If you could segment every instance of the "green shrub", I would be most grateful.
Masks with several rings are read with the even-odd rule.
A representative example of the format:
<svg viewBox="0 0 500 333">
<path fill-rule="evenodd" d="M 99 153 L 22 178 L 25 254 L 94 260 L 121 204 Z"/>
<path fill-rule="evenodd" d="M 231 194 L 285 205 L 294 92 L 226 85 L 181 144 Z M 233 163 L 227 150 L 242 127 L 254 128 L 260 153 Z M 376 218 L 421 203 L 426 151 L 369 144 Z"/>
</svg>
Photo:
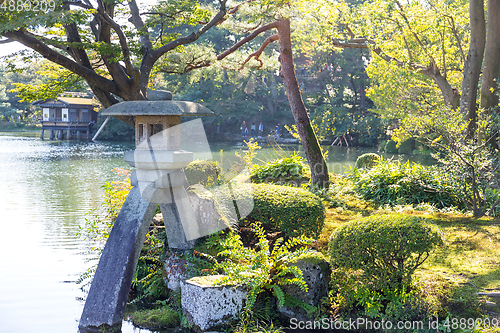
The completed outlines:
<svg viewBox="0 0 500 333">
<path fill-rule="evenodd" d="M 267 163 L 261 166 L 257 165 L 254 166 L 251 173 L 251 181 L 255 183 L 286 183 L 292 180 L 301 180 L 306 183 L 308 183 L 309 179 L 305 174 L 306 170 L 306 166 L 302 157 L 294 153 L 291 156 L 275 160 Z"/>
<path fill-rule="evenodd" d="M 208 160 L 198 160 L 192 162 L 185 167 L 184 170 L 187 180 L 190 185 L 200 184 L 206 187 L 209 187 L 218 183 L 218 180 L 221 173 L 221 169 L 217 162 Z"/>
<path fill-rule="evenodd" d="M 358 157 L 356 161 L 355 167 L 359 169 L 360 168 L 370 169 L 371 168 L 377 164 L 380 159 L 380 156 L 374 153 L 367 153 Z"/>
<path fill-rule="evenodd" d="M 416 163 L 407 162 L 403 164 L 398 161 L 394 162 L 390 160 L 386 160 L 380 159 L 379 163 L 369 170 L 350 169 L 349 177 L 354 183 L 354 189 L 358 193 L 366 200 L 371 200 L 378 204 L 396 205 L 430 203 L 438 208 L 453 207 L 463 208 L 463 204 L 457 196 L 453 194 L 455 190 L 448 180 L 446 175 L 436 167 L 426 167 Z"/>
<path fill-rule="evenodd" d="M 249 194 L 253 192 L 254 207 L 247 219 L 251 221 L 258 221 L 262 222 L 263 227 L 270 232 L 282 232 L 284 237 L 297 237 L 303 235 L 311 237 L 318 237 L 323 227 L 325 218 L 325 210 L 320 198 L 309 191 L 299 188 L 267 184 L 242 185 L 233 188 L 234 197 L 236 201 L 244 201 Z"/>
<path fill-rule="evenodd" d="M 398 153 L 401 154 L 411 154 L 413 151 L 415 143 L 415 140 L 411 138 L 402 142 L 398 148 Z"/>
<path fill-rule="evenodd" d="M 392 141 L 394 140 L 389 140 L 386 145 L 385 148 L 385 152 L 388 153 L 393 154 L 398 153 L 398 148 L 396 146 L 396 142 Z"/>
<path fill-rule="evenodd" d="M 341 226 L 332 234 L 329 245 L 329 255 L 333 267 L 337 267 L 341 270 L 360 271 L 359 279 L 371 285 L 370 289 L 375 291 L 392 290 L 402 290 L 410 287 L 412 274 L 427 258 L 431 250 L 437 245 L 443 244 L 439 229 L 424 218 L 399 214 L 392 215 L 375 215 L 370 217 L 356 219 Z"/>
</svg>

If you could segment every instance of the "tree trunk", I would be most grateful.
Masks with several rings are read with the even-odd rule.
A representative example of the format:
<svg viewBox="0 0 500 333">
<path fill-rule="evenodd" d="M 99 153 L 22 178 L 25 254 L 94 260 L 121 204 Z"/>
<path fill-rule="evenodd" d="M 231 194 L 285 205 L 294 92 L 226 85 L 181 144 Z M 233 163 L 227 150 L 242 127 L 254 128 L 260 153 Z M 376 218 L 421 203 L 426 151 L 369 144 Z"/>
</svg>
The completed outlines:
<svg viewBox="0 0 500 333">
<path fill-rule="evenodd" d="M 311 171 L 311 185 L 320 188 L 326 188 L 328 185 L 328 172 L 326 163 L 319 144 L 312 126 L 300 92 L 299 86 L 296 78 L 292 52 L 290 22 L 287 18 L 286 20 L 280 20 L 277 27 L 280 45 L 280 50 L 281 76 L 283 80 L 292 112 L 297 128 Z"/>
<path fill-rule="evenodd" d="M 498 93 L 498 80 L 500 80 L 500 0 L 488 0 L 488 18 L 487 25 L 486 42 L 483 67 L 483 71 L 481 87 L 481 108 L 488 112 L 498 104 L 498 97 L 494 92 Z"/>
<path fill-rule="evenodd" d="M 478 85 L 483 59 L 486 36 L 486 32 L 484 12 L 484 5 L 483 0 L 469 0 L 469 11 L 471 31 L 471 40 L 467 57 L 464 67 L 461 98 L 460 103 L 460 109 L 469 122 L 467 133 L 467 138 L 473 138 L 476 127 L 477 114 L 476 105 Z"/>
</svg>

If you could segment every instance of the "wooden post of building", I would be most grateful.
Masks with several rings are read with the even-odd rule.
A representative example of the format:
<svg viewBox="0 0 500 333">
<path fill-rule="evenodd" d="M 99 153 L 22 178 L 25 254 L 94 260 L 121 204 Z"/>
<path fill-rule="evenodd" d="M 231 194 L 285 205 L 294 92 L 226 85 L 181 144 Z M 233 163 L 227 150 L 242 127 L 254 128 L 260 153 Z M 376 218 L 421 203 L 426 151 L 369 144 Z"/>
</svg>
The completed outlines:
<svg viewBox="0 0 500 333">
<path fill-rule="evenodd" d="M 77 130 L 76 134 L 77 132 L 76 136 L 77 134 L 77 140 L 80 140 L 81 136 L 81 131 L 79 130 Z"/>
<path fill-rule="evenodd" d="M 62 140 L 63 136 L 63 130 L 58 130 L 57 138 L 58 140 Z"/>
<path fill-rule="evenodd" d="M 42 129 L 41 132 L 40 139 L 43 140 L 44 140 L 44 129 Z"/>
<path fill-rule="evenodd" d="M 54 140 L 55 136 L 55 130 L 50 130 L 50 138 L 49 136 L 50 140 Z"/>
</svg>

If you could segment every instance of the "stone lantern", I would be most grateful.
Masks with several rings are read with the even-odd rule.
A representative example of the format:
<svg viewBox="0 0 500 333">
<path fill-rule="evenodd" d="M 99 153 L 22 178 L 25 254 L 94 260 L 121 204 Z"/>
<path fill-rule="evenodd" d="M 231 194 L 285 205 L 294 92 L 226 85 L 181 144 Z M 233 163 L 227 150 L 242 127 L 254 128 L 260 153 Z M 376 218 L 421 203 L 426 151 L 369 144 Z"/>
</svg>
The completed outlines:
<svg viewBox="0 0 500 333">
<path fill-rule="evenodd" d="M 102 115 L 111 116 L 135 124 L 135 133 L 136 149 L 125 153 L 124 158 L 127 163 L 136 168 L 131 175 L 132 188 L 115 222 L 103 252 L 92 283 L 79 324 L 80 332 L 105 326 L 116 326 L 121 324 L 133 276 L 146 234 L 156 210 L 159 204 L 163 216 L 169 248 L 184 250 L 192 248 L 197 234 L 197 224 L 185 189 L 186 179 L 182 168 L 193 160 L 193 153 L 181 149 L 182 136 L 189 136 L 197 134 L 181 131 L 181 116 L 210 116 L 214 113 L 200 104 L 190 102 L 172 101 L 170 92 L 150 92 L 148 101 L 131 101 L 118 103 L 103 111 Z"/>
</svg>

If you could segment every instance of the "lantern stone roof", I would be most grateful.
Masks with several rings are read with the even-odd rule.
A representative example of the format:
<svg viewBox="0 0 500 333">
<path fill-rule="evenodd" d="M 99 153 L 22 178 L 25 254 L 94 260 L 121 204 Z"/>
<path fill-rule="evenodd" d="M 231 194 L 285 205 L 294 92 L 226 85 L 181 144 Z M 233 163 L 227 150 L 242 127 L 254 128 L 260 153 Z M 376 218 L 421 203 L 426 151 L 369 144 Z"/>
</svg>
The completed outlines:
<svg viewBox="0 0 500 333">
<path fill-rule="evenodd" d="M 113 105 L 101 112 L 102 115 L 109 116 L 176 116 L 174 115 L 183 116 L 213 116 L 214 112 L 202 105 L 197 103 L 184 101 L 173 101 L 169 100 L 155 101 L 141 100 L 143 101 L 131 101 L 121 102 Z"/>
</svg>

